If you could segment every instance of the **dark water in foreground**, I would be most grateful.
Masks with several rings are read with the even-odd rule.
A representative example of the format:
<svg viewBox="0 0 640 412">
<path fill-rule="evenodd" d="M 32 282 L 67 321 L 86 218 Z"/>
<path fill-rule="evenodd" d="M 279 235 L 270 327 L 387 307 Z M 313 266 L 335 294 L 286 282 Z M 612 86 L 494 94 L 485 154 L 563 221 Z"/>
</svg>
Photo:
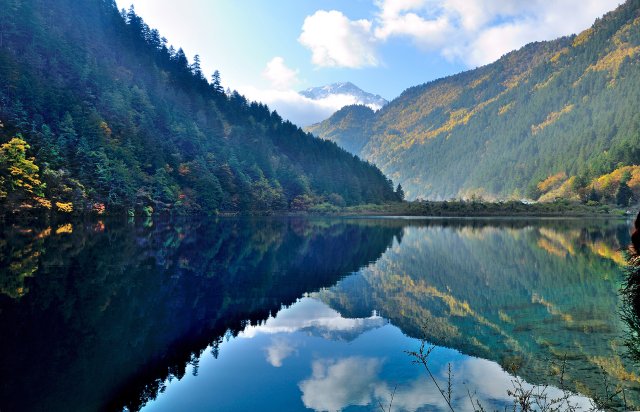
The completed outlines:
<svg viewBox="0 0 640 412">
<path fill-rule="evenodd" d="M 572 401 L 586 407 L 607 388 L 624 388 L 629 409 L 640 407 L 640 372 L 634 360 L 627 357 L 623 340 L 629 336 L 619 314 L 624 260 L 619 250 L 629 243 L 629 221 L 327 219 L 222 219 L 174 222 L 135 222 L 101 221 L 62 223 L 50 226 L 4 225 L 0 230 L 0 411 L 188 410 L 275 411 L 318 410 L 380 410 L 378 402 L 388 403 L 395 388 L 393 410 L 447 410 L 446 404 L 426 374 L 404 351 L 418 349 L 421 337 L 438 346 L 430 356 L 431 369 L 442 384 L 451 364 L 453 391 L 451 400 L 456 410 L 471 410 L 467 389 L 489 410 L 511 404 L 507 391 L 516 379 L 526 387 L 549 385 L 549 395 L 558 395 L 560 361 L 566 359 L 565 385 L 577 394 Z"/>
</svg>

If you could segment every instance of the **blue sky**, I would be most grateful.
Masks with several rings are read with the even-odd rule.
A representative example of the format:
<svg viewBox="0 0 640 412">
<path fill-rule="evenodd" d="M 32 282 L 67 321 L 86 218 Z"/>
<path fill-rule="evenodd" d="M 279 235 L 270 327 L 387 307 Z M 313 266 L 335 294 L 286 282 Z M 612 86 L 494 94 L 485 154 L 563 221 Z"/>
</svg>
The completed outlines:
<svg viewBox="0 0 640 412">
<path fill-rule="evenodd" d="M 350 81 L 367 91 L 391 100 L 409 87 L 492 62 L 503 54 L 533 41 L 548 40 L 582 31 L 590 26 L 596 18 L 616 7 L 620 0 L 322 0 L 182 0 L 116 0 L 119 8 L 128 8 L 131 4 L 150 26 L 157 29 L 176 47 L 182 47 L 191 60 L 196 53 L 200 55 L 205 73 L 220 69 L 224 85 L 240 91 L 251 99 L 263 101 L 298 124 L 308 124 L 322 119 L 344 104 L 353 103 L 347 97 L 315 103 L 299 96 L 295 91 L 336 82 Z"/>
</svg>

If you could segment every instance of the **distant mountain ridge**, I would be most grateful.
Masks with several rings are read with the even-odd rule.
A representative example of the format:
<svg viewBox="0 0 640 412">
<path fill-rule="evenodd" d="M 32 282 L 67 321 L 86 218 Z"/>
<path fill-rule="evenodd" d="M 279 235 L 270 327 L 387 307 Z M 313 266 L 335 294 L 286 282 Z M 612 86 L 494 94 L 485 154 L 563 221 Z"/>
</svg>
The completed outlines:
<svg viewBox="0 0 640 412">
<path fill-rule="evenodd" d="M 405 188 L 408 198 L 445 199 L 478 195 L 495 199 L 556 197 L 583 198 L 591 188 L 598 189 L 597 196 L 612 197 L 619 182 L 597 183 L 599 177 L 620 170 L 620 166 L 640 164 L 640 116 L 637 106 L 640 93 L 640 0 L 630 0 L 599 20 L 589 29 L 576 36 L 564 37 L 553 41 L 533 43 L 507 54 L 492 64 L 408 89 L 378 112 L 372 113 L 356 106 L 345 107 L 323 122 L 306 129 L 314 134 L 332 141 L 376 165 Z M 629 184 L 640 196 L 640 172 L 633 171 Z"/>
<path fill-rule="evenodd" d="M 347 95 L 355 98 L 355 104 L 364 105 L 374 110 L 378 110 L 388 104 L 388 101 L 381 96 L 366 92 L 350 82 L 337 82 L 329 85 L 309 88 L 299 92 L 301 95 L 314 100 L 319 100 L 329 98 L 336 95 Z"/>
</svg>

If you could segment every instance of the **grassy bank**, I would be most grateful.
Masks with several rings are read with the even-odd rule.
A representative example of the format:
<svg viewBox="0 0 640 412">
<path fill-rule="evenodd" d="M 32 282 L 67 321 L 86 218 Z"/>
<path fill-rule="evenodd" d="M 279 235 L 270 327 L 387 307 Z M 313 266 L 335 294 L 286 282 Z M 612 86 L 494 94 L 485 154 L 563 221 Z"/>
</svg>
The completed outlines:
<svg viewBox="0 0 640 412">
<path fill-rule="evenodd" d="M 341 208 L 326 204 L 320 204 L 309 209 L 304 213 L 349 216 L 399 216 L 476 217 L 509 216 L 557 217 L 576 216 L 574 217 L 587 216 L 620 217 L 628 215 L 627 210 L 633 211 L 637 208 L 624 209 L 610 205 L 589 205 L 566 201 L 560 201 L 549 203 L 536 203 L 528 204 L 517 201 L 497 202 L 457 201 L 423 201 L 401 202 L 382 204 L 368 204 Z"/>
</svg>

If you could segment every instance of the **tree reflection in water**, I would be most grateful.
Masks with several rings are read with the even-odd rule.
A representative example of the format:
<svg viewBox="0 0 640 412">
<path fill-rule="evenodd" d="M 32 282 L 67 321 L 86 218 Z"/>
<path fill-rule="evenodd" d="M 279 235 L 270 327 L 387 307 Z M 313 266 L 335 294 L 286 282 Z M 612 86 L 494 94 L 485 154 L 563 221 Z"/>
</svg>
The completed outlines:
<svg viewBox="0 0 640 412">
<path fill-rule="evenodd" d="M 342 277 L 377 259 L 402 231 L 399 224 L 370 224 L 364 221 L 287 219 L 252 219 L 247 218 L 176 221 L 77 221 L 41 226 L 17 223 L 0 226 L 0 334 L 0 411 L 44 410 L 48 411 L 89 410 L 137 410 L 163 390 L 167 378 L 182 378 L 189 366 L 196 366 L 202 351 L 211 346 L 214 352 L 224 336 L 234 336 L 251 324 L 256 325 L 306 293 L 330 286 Z"/>
<path fill-rule="evenodd" d="M 623 300 L 622 317 L 628 328 L 628 332 L 625 338 L 625 342 L 629 350 L 629 355 L 635 362 L 640 363 L 640 212 L 634 222 L 634 230 L 631 237 L 631 243 L 627 249 L 627 264 L 628 262 L 625 284 L 622 290 Z"/>
</svg>

